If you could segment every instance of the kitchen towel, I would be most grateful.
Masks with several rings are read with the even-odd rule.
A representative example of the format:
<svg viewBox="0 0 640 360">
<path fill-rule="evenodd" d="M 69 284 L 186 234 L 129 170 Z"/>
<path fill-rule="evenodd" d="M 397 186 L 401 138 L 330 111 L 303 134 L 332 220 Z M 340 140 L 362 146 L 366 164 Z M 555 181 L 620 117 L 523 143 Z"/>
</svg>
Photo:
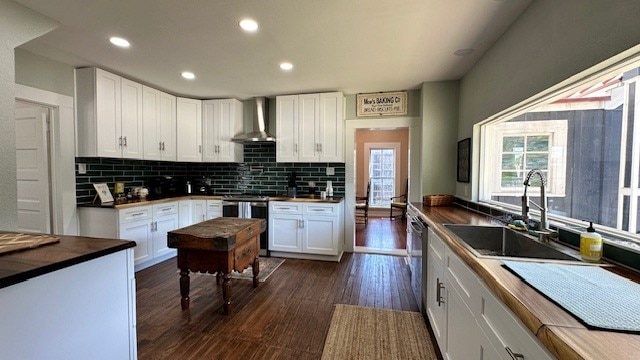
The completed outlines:
<svg viewBox="0 0 640 360">
<path fill-rule="evenodd" d="M 638 302 L 640 298 L 640 285 L 620 276 L 596 266 L 508 261 L 504 261 L 504 265 L 541 293 L 572 314 L 588 326 L 597 329 L 636 333 L 640 333 L 640 313 L 638 309 Z"/>
</svg>

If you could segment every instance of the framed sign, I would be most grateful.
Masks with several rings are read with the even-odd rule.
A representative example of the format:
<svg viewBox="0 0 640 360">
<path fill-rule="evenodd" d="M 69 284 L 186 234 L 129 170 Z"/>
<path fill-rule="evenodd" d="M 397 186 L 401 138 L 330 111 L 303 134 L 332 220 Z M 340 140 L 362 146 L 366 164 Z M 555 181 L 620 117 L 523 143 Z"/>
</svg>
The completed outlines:
<svg viewBox="0 0 640 360">
<path fill-rule="evenodd" d="M 97 193 L 97 195 L 100 199 L 101 203 L 113 202 L 115 200 L 114 199 L 106 183 L 94 183 L 93 185 Z"/>
<path fill-rule="evenodd" d="M 361 94 L 357 94 L 357 117 L 392 115 L 407 115 L 407 92 L 391 92 L 389 93 L 383 93 Z"/>
<path fill-rule="evenodd" d="M 470 183 L 471 158 L 471 138 L 467 138 L 458 142 L 457 155 L 457 182 Z"/>
</svg>

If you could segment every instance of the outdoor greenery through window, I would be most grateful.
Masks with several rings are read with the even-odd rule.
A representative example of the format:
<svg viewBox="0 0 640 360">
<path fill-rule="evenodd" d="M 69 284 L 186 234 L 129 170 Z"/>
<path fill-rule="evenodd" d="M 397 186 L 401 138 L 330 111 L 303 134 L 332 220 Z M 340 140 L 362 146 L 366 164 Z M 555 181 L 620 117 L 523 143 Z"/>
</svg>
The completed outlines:
<svg viewBox="0 0 640 360">
<path fill-rule="evenodd" d="M 640 61 L 634 65 L 626 64 L 606 73 L 591 75 L 592 81 L 584 81 L 579 85 L 546 97 L 550 99 L 527 108 L 513 111 L 508 115 L 481 125 L 481 135 L 480 200 L 520 210 L 524 178 L 531 169 L 540 169 L 547 178 L 548 207 L 550 216 L 556 220 L 575 223 L 580 220 L 591 221 L 613 232 L 635 239 L 640 230 L 640 117 L 636 109 L 640 102 L 637 90 L 640 77 Z M 534 202 L 539 203 L 539 182 L 533 182 L 528 192 Z"/>
<path fill-rule="evenodd" d="M 371 190 L 370 207 L 389 207 L 391 198 L 395 193 L 395 176 L 396 158 L 395 149 L 391 148 L 371 148 L 369 159 L 369 174 L 371 182 Z"/>
</svg>

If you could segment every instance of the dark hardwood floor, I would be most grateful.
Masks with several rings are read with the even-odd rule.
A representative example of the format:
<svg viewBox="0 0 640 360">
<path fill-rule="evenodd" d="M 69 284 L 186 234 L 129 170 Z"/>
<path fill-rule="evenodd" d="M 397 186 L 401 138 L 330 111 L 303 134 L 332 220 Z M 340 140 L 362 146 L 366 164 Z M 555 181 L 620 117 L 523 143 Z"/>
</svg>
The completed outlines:
<svg viewBox="0 0 640 360">
<path fill-rule="evenodd" d="M 360 224 L 356 225 L 356 246 L 360 246 L 370 248 L 386 250 L 391 250 L 406 249 L 406 228 L 407 224 L 405 219 L 398 217 L 392 220 L 387 217 L 369 217 L 368 225 Z"/>
<path fill-rule="evenodd" d="M 216 286 L 214 275 L 191 274 L 191 305 L 189 310 L 181 311 L 176 259 L 172 259 L 136 273 L 137 289 L 137 317 L 138 355 L 141 360 L 150 359 L 320 359 L 335 303 L 411 311 L 419 311 L 410 287 L 409 274 L 403 258 L 385 255 L 345 253 L 340 263 L 289 259 L 255 290 L 249 280 L 233 280 L 232 299 L 234 309 L 230 315 L 223 316 L 221 286 Z"/>
</svg>

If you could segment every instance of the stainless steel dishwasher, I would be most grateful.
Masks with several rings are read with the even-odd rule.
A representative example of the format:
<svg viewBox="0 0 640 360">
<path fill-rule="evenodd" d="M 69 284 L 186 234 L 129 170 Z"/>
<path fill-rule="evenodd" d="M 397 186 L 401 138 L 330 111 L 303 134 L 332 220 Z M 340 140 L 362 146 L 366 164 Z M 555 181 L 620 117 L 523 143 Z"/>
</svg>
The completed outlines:
<svg viewBox="0 0 640 360">
<path fill-rule="evenodd" d="M 409 225 L 411 228 L 410 252 L 411 288 L 421 313 L 425 316 L 425 311 L 423 301 L 423 279 L 426 274 L 424 274 L 423 259 L 426 259 L 426 255 L 424 252 L 427 248 L 427 224 L 420 216 L 414 213 L 409 216 Z"/>
</svg>

